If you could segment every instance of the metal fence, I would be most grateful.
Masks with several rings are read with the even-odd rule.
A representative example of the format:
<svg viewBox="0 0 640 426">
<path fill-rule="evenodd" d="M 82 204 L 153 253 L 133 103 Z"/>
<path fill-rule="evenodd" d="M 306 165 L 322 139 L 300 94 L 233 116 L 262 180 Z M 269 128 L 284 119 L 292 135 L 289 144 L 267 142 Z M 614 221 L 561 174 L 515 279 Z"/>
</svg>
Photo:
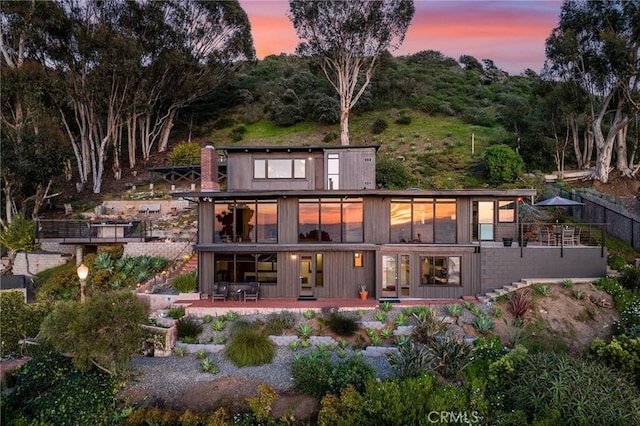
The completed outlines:
<svg viewBox="0 0 640 426">
<path fill-rule="evenodd" d="M 556 188 L 557 194 L 565 198 L 570 199 L 584 203 L 584 206 L 572 207 L 570 213 L 575 217 L 580 219 L 584 222 L 596 222 L 605 224 L 607 234 L 615 237 L 629 244 L 636 250 L 640 250 L 640 216 L 629 211 L 624 207 L 595 196 L 589 195 L 582 195 Z"/>
<path fill-rule="evenodd" d="M 51 220 L 39 219 L 36 223 L 36 241 L 48 239 L 65 241 L 102 242 L 107 241 L 111 242 L 124 241 L 145 241 L 149 239 L 151 231 L 150 221 L 103 221 L 71 220 Z"/>
</svg>

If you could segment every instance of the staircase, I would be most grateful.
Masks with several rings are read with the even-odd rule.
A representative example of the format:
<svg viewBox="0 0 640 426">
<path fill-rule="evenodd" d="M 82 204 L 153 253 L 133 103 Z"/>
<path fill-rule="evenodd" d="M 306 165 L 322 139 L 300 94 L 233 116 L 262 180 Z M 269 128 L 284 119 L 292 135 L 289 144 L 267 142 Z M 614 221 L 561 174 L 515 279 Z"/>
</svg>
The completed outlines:
<svg viewBox="0 0 640 426">
<path fill-rule="evenodd" d="M 538 278 L 534 279 L 521 279 L 520 281 L 511 283 L 510 285 L 506 285 L 501 288 L 495 289 L 483 295 L 477 296 L 477 299 L 483 303 L 487 303 L 496 298 L 535 284 L 560 284 L 566 279 L 550 278 Z M 574 283 L 592 282 L 598 279 L 596 278 L 567 278 Z"/>
<path fill-rule="evenodd" d="M 185 263 L 176 271 L 176 275 L 178 274 L 182 274 L 191 272 L 197 269 L 198 267 L 198 254 L 194 253 L 190 259 Z"/>
</svg>

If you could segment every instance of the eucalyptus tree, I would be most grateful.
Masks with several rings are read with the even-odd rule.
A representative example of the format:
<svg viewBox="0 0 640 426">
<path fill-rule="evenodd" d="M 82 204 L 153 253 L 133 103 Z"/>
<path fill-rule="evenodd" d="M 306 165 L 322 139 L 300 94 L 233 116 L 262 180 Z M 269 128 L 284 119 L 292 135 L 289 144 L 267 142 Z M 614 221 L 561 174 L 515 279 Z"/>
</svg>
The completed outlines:
<svg viewBox="0 0 640 426">
<path fill-rule="evenodd" d="M 170 132 L 179 110 L 210 94 L 243 62 L 256 60 L 248 17 L 237 1 L 182 1 L 174 0 L 159 2 L 138 2 L 133 5 L 134 32 L 142 51 L 140 68 L 141 78 L 135 94 L 135 101 L 127 115 L 127 126 L 130 141 L 138 136 L 141 142 L 142 157 L 147 161 L 155 144 L 160 152 L 166 150 Z M 136 163 L 130 149 L 130 163 Z"/>
<path fill-rule="evenodd" d="M 122 172 L 120 158 L 122 139 L 126 136 L 129 166 L 135 166 L 137 148 L 141 150 L 143 159 L 147 160 L 155 144 L 160 152 L 166 149 L 170 133 L 179 110 L 212 92 L 240 61 L 251 59 L 255 56 L 247 16 L 236 1 L 202 1 L 124 2 L 120 0 L 59 0 L 66 14 L 71 30 L 65 44 L 67 49 L 50 52 L 48 61 L 65 83 L 67 96 L 60 106 L 60 114 L 77 161 L 81 187 L 92 177 L 92 191 L 100 193 L 108 154 L 113 152 L 112 165 L 114 177 L 120 179 Z"/>
<path fill-rule="evenodd" d="M 599 2 L 570 0 L 563 4 L 559 23 L 546 42 L 546 73 L 548 77 L 578 84 L 588 93 L 588 122 L 592 129 L 596 150 L 596 165 L 592 177 L 603 182 L 608 181 L 614 147 L 617 141 L 617 159 L 616 168 L 626 175 L 632 174 L 627 161 L 625 129 L 632 121 L 637 120 L 640 108 L 640 3 L 621 0 L 612 0 Z"/>
<path fill-rule="evenodd" d="M 364 93 L 374 73 L 379 56 L 385 51 L 397 49 L 402 43 L 415 11 L 412 0 L 348 0 L 290 0 L 288 15 L 302 43 L 297 48 L 297 54 L 317 57 L 325 76 L 336 91 L 340 98 L 340 137 L 342 145 L 349 145 L 348 121 L 350 112 Z"/>
<path fill-rule="evenodd" d="M 49 196 L 56 178 L 62 173 L 62 146 L 63 138 L 55 121 L 51 119 L 52 98 L 58 89 L 47 76 L 41 59 L 48 41 L 64 30 L 61 24 L 61 12 L 55 3 L 31 0 L 20 2 L 2 2 L 0 12 L 0 71 L 2 78 L 0 89 L 0 120 L 2 159 L 1 179 L 6 222 L 11 224 L 13 215 L 18 209 L 27 214 L 27 204 L 32 205 L 31 214 L 36 217 L 44 202 Z"/>
</svg>

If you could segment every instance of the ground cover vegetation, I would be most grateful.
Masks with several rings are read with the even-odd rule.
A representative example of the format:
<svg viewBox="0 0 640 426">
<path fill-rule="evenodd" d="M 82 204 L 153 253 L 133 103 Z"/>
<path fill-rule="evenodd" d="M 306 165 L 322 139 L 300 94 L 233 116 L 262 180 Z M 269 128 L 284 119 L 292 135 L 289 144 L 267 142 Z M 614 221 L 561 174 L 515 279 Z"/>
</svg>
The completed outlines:
<svg viewBox="0 0 640 426">
<path fill-rule="evenodd" d="M 497 299 L 492 308 L 469 303 L 429 308 L 422 306 L 398 309 L 384 303 L 374 312 L 328 309 L 297 314 L 288 311 L 245 317 L 232 312 L 218 318 L 179 316 L 179 338 L 186 343 L 226 343 L 226 356 L 239 366 L 269 364 L 275 350 L 267 335 L 288 335 L 300 342 L 285 349 L 295 353 L 290 367 L 297 391 L 310 394 L 321 401 L 317 424 L 378 424 L 413 424 L 432 411 L 452 411 L 482 424 L 532 424 L 546 421 L 556 424 L 589 424 L 589 419 L 607 417 L 611 424 L 637 424 L 639 404 L 640 292 L 625 279 L 605 278 L 587 286 L 566 280 L 558 284 L 543 284 Z M 213 413 L 176 413 L 139 408 L 117 400 L 118 378 L 126 377 L 126 358 L 140 349 L 141 336 L 129 335 L 129 340 L 113 342 L 113 333 L 101 343 L 88 331 L 108 325 L 107 311 L 111 311 L 111 299 L 94 294 L 85 307 L 60 301 L 40 327 L 46 345 L 25 350 L 37 356 L 7 379 L 3 386 L 21 390 L 4 396 L 3 422 L 14 425 L 17 418 L 35 419 L 34 407 L 47 407 L 41 416 L 57 416 L 61 419 L 98 418 L 125 424 L 142 424 L 144 418 L 165 418 L 157 424 L 204 424 L 214 418 L 222 424 L 250 424 L 270 409 L 269 400 L 274 391 L 267 386 L 244 414 L 236 415 L 223 409 Z M 578 288 L 587 295 L 580 300 L 585 315 L 573 321 L 587 322 L 601 311 L 616 309 L 622 314 L 612 328 L 613 336 L 595 339 L 581 349 L 570 346 L 573 334 L 552 334 L 552 323 L 542 323 L 538 311 L 555 297 L 564 306 Z M 387 357 L 393 375 L 379 379 L 359 351 L 371 345 L 392 348 Z M 33 364 L 56 358 L 58 351 L 72 351 L 77 355 L 62 366 L 55 384 L 48 373 L 33 377 Z M 84 380 L 92 380 L 91 395 L 82 409 L 63 413 L 53 407 L 64 400 L 68 405 L 79 404 L 75 393 Z M 201 369 L 215 376 L 219 370 L 203 349 L 193 355 L 175 354 L 199 358 Z M 597 303 L 595 290 L 604 290 L 611 296 L 612 306 L 600 307 Z M 32 308 L 2 295 L 3 315 L 11 302 L 13 311 Z M 316 335 L 333 336 L 335 344 L 303 344 Z M 486 330 L 478 324 L 478 318 L 489 318 L 498 326 L 504 319 L 505 326 Z M 49 391 L 36 397 L 23 387 L 44 388 Z M 130 325 L 145 323 L 146 313 L 131 318 Z M 409 334 L 397 334 L 401 326 L 412 326 Z M 413 405 L 404 396 L 408 391 L 417 396 Z M 269 419 L 274 424 L 288 424 L 289 419 Z M 113 297 L 133 297 L 112 292 Z M 478 336 L 472 343 L 464 336 Z M 72 327 L 59 326 L 69 323 L 79 324 Z"/>
</svg>

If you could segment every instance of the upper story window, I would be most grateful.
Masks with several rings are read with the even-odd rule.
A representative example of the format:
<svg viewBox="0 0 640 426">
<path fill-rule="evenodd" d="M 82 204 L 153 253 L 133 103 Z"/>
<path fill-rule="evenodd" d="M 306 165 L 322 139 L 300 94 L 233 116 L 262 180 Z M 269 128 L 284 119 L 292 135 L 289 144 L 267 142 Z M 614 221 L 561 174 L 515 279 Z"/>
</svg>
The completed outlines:
<svg viewBox="0 0 640 426">
<path fill-rule="evenodd" d="M 230 200 L 216 201 L 214 208 L 215 219 L 214 224 L 214 242 L 256 243 L 277 243 L 278 228 L 277 223 L 277 200 L 247 200 Z"/>
<path fill-rule="evenodd" d="M 299 242 L 363 242 L 364 237 L 363 216 L 363 200 L 359 198 L 337 198 L 335 199 L 300 199 L 299 204 L 299 215 L 298 220 Z"/>
<path fill-rule="evenodd" d="M 456 233 L 456 199 L 434 199 L 410 198 L 408 199 L 392 199 L 390 207 L 391 211 L 390 238 L 390 243 L 423 243 L 438 244 L 455 243 L 457 238 Z"/>
<path fill-rule="evenodd" d="M 340 162 L 339 153 L 327 154 L 327 189 L 331 190 L 335 190 L 340 189 Z"/>
<path fill-rule="evenodd" d="M 254 159 L 253 166 L 254 179 L 306 179 L 306 159 Z"/>
</svg>

